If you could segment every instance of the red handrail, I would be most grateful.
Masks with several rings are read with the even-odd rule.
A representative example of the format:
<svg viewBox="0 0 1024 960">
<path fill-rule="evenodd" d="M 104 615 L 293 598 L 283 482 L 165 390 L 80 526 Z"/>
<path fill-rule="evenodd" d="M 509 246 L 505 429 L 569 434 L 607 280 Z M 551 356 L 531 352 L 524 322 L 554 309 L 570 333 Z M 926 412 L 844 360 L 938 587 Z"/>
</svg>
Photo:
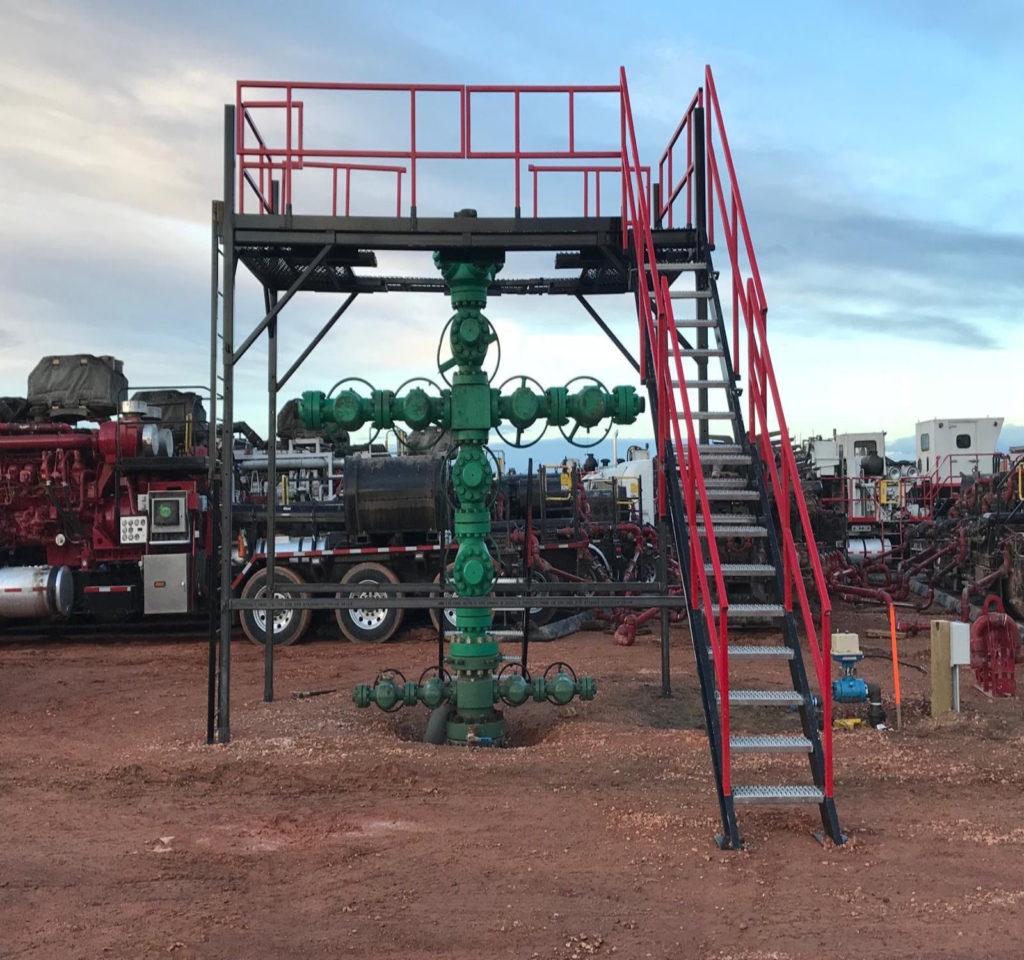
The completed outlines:
<svg viewBox="0 0 1024 960">
<path fill-rule="evenodd" d="M 766 327 L 767 303 L 710 66 L 705 70 L 705 150 L 707 165 L 707 215 L 709 244 L 715 245 L 715 200 L 720 217 L 732 274 L 733 368 L 740 371 L 739 321 L 741 316 L 746 327 L 746 352 L 749 440 L 756 445 L 767 470 L 780 521 L 785 610 L 793 612 L 794 595 L 815 668 L 824 714 L 823 740 L 825 796 L 833 796 L 831 709 L 831 604 L 802 489 L 767 340 Z M 802 573 L 791 521 L 793 503 L 806 548 L 811 577 L 820 610 L 820 635 L 816 628 Z M 772 419 L 780 435 L 777 450 L 771 442 Z M 723 177 L 715 143 L 716 133 L 726 171 Z"/>
<path fill-rule="evenodd" d="M 619 137 L 610 137 L 607 142 L 584 147 L 579 145 L 577 100 L 582 96 L 612 97 L 621 102 L 620 85 L 477 85 L 239 81 L 236 93 L 236 152 L 238 160 L 238 212 L 244 213 L 248 197 L 255 196 L 260 214 L 271 212 L 270 178 L 280 172 L 281 210 L 288 210 L 294 202 L 294 173 L 306 168 L 328 165 L 344 171 L 378 169 L 379 161 L 399 160 L 407 162 L 410 216 L 417 208 L 419 196 L 418 162 L 425 160 L 512 160 L 515 211 L 521 210 L 522 167 L 532 160 L 581 162 L 618 161 L 623 153 Z M 332 149 L 310 146 L 306 141 L 306 131 L 313 128 L 305 116 L 311 109 L 324 107 L 323 94 L 397 94 L 402 112 L 398 121 L 408 126 L 408 142 L 376 149 L 343 145 Z M 522 106 L 542 98 L 564 100 L 568 108 L 567 143 L 555 147 L 546 139 L 528 143 L 521 117 Z M 498 96 L 511 97 L 514 117 L 510 144 L 493 147 L 474 142 L 473 107 L 477 102 L 477 116 L 481 115 L 480 102 L 489 107 Z M 422 137 L 424 100 L 430 94 L 450 94 L 449 126 L 458 130 L 448 146 L 425 148 Z M 273 143 L 267 128 L 261 132 L 254 117 L 254 111 L 277 121 Z M 397 208 L 401 216 L 401 175 L 397 179 Z M 326 204 L 310 212 L 323 213 Z M 398 168 L 383 168 L 396 173 Z"/>
<path fill-rule="evenodd" d="M 648 289 L 639 297 L 642 345 L 646 339 L 651 345 L 658 392 L 658 435 L 660 472 L 660 509 L 664 512 L 665 498 L 664 483 L 665 443 L 671 428 L 685 501 L 690 546 L 690 607 L 704 614 L 720 698 L 722 785 L 724 795 L 731 795 L 731 773 L 729 743 L 728 601 L 689 399 L 667 279 L 659 276 L 651 227 L 650 208 L 645 195 L 643 178 L 624 69 L 620 69 L 622 109 L 624 187 L 624 226 L 632 231 L 639 282 L 646 286 L 649 271 L 658 315 L 652 314 Z M 698 502 L 704 523 L 711 568 L 714 576 L 715 596 L 709 586 L 697 524 Z M 683 443 L 669 363 L 672 356 L 687 429 L 687 444 Z M 636 175 L 635 185 L 628 173 Z M 718 599 L 716 620 L 715 595 Z M 642 361 L 647 351 L 641 350 Z"/>
<path fill-rule="evenodd" d="M 684 113 L 683 117 L 670 139 L 659 161 L 659 183 L 661 187 L 660 202 L 656 218 L 659 223 L 667 212 L 669 229 L 674 227 L 674 203 L 682 189 L 686 186 L 686 226 L 692 225 L 693 205 L 693 176 L 695 168 L 693 142 L 692 136 L 686 136 L 687 156 L 685 171 L 677 183 L 674 179 L 674 148 L 680 137 L 691 127 L 695 109 L 703 106 L 703 89 L 699 88 Z"/>
<path fill-rule="evenodd" d="M 590 175 L 593 174 L 595 199 L 594 216 L 601 216 L 601 174 L 611 173 L 618 174 L 621 182 L 622 167 L 605 165 L 570 165 L 530 164 L 527 169 L 533 176 L 533 216 L 537 218 L 539 204 L 538 185 L 539 173 L 575 173 L 583 175 L 583 216 L 590 216 Z M 646 183 L 646 195 L 650 197 L 651 168 L 647 166 L 642 168 Z M 621 204 L 616 214 L 621 213 Z"/>
</svg>

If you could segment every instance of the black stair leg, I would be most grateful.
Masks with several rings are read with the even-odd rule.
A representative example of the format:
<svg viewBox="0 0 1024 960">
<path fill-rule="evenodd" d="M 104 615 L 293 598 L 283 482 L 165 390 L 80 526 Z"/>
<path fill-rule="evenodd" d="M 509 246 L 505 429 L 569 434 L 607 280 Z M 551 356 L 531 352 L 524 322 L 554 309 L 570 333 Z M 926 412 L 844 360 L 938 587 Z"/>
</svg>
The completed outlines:
<svg viewBox="0 0 1024 960">
<path fill-rule="evenodd" d="M 825 797 L 819 807 L 824 833 L 835 845 L 839 846 L 846 842 L 847 838 L 841 831 L 833 797 Z"/>
</svg>

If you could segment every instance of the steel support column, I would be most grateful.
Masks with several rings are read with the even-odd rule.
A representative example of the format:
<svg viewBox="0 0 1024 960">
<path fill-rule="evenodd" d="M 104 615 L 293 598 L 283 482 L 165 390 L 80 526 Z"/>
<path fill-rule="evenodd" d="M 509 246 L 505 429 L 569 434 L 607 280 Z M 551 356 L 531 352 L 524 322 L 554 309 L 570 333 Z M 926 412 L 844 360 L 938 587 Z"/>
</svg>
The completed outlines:
<svg viewBox="0 0 1024 960">
<path fill-rule="evenodd" d="M 217 342 L 219 323 L 220 244 L 219 239 L 219 225 L 221 217 L 221 203 L 213 200 L 211 214 L 210 389 L 207 487 L 210 498 L 211 510 L 218 501 L 215 495 L 216 453 Z M 217 602 L 215 559 L 218 555 L 217 546 L 217 528 L 213 524 L 213 538 L 207 568 L 206 586 L 208 591 L 209 608 L 207 716 L 206 743 L 213 744 L 216 738 L 217 662 Z"/>
<path fill-rule="evenodd" d="M 266 573 L 266 598 L 273 598 L 276 594 L 276 549 L 277 479 L 276 452 L 277 434 L 277 333 L 278 320 L 276 314 L 267 326 L 268 342 L 267 375 L 268 410 L 267 457 L 267 499 L 266 540 L 267 546 L 265 567 Z M 263 701 L 269 703 L 274 701 L 274 614 L 267 609 L 264 650 L 264 686 Z M 277 291 L 268 291 L 272 309 L 277 305 Z"/>
<path fill-rule="evenodd" d="M 233 469 L 233 342 L 235 277 L 237 262 L 234 239 L 235 196 L 234 191 L 235 151 L 235 107 L 227 104 L 224 117 L 224 197 L 221 212 L 221 235 L 223 250 L 223 304 L 221 330 L 223 385 L 223 405 L 221 436 L 220 529 L 220 604 L 217 741 L 221 743 L 230 742 L 230 673 L 231 639 L 233 612 L 230 605 L 232 577 L 231 564 Z"/>
</svg>

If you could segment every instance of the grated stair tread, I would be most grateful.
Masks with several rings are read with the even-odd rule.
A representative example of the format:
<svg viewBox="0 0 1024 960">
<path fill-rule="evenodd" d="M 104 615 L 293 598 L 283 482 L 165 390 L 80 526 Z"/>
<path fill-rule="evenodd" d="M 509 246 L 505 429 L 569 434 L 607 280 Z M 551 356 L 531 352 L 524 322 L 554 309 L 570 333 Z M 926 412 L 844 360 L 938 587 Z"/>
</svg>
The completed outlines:
<svg viewBox="0 0 1024 960">
<path fill-rule="evenodd" d="M 824 799 L 823 792 L 817 787 L 810 785 L 780 785 L 776 786 L 733 786 L 732 791 L 732 796 L 735 803 L 821 803 Z"/>
<path fill-rule="evenodd" d="M 685 384 L 687 389 L 700 389 L 727 388 L 731 386 L 731 381 L 725 380 L 701 380 L 687 380 Z M 678 389 L 681 383 L 676 379 L 671 379 L 671 385 Z"/>
<path fill-rule="evenodd" d="M 735 414 L 731 411 L 727 410 L 723 411 L 701 411 L 691 411 L 691 417 L 695 420 L 701 420 L 726 419 L 731 420 L 735 419 Z M 677 412 L 677 417 L 682 420 L 685 416 L 685 411 Z"/>
<path fill-rule="evenodd" d="M 719 444 L 698 444 L 696 449 L 702 456 L 706 453 L 723 453 L 736 454 L 743 453 L 743 447 L 738 444 L 731 444 L 721 443 Z"/>
<path fill-rule="evenodd" d="M 772 604 L 755 603 L 751 604 L 733 604 L 728 607 L 727 614 L 730 619 L 738 619 L 750 617 L 782 617 L 785 613 L 785 607 L 780 604 Z M 719 610 L 718 604 L 712 604 L 711 608 L 713 613 L 717 614 Z"/>
<path fill-rule="evenodd" d="M 796 735 L 768 734 L 730 736 L 730 750 L 737 753 L 810 753 L 813 748 L 811 741 L 804 736 Z"/>
<path fill-rule="evenodd" d="M 759 658 L 766 657 L 791 660 L 794 655 L 793 651 L 789 646 L 771 645 L 751 645 L 729 644 L 728 651 L 730 660 L 738 658 Z M 713 647 L 709 646 L 708 650 L 709 656 L 714 657 Z"/>
<path fill-rule="evenodd" d="M 743 689 L 729 689 L 729 706 L 787 706 L 804 704 L 806 698 L 796 690 L 765 690 Z M 716 690 L 716 701 L 721 699 L 720 692 Z"/>
<path fill-rule="evenodd" d="M 731 501 L 740 501 L 745 500 L 754 501 L 760 499 L 760 493 L 755 490 L 749 490 L 733 488 L 706 488 L 706 492 L 709 499 Z"/>
<path fill-rule="evenodd" d="M 712 513 L 710 516 L 711 523 L 717 525 L 750 525 L 753 521 L 757 521 L 759 517 L 749 514 L 727 513 Z M 705 516 L 698 516 L 698 522 L 705 522 Z"/>
<path fill-rule="evenodd" d="M 720 567 L 724 576 L 774 576 L 776 571 L 775 567 L 769 564 L 721 564 Z M 714 574 L 714 567 L 710 564 L 705 564 L 705 572 L 709 574 Z"/>
<path fill-rule="evenodd" d="M 708 288 L 703 290 L 670 290 L 670 299 L 689 299 L 693 300 L 700 299 L 710 299 L 712 295 L 712 291 Z"/>
<path fill-rule="evenodd" d="M 775 568 L 769 563 L 724 563 L 720 565 L 725 576 L 775 576 Z M 711 563 L 705 563 L 705 573 L 715 573 L 715 568 Z"/>
<path fill-rule="evenodd" d="M 739 477 L 705 477 L 705 485 L 708 490 L 715 489 L 727 489 L 746 488 L 748 482 L 745 478 Z"/>
<path fill-rule="evenodd" d="M 747 454 L 727 453 L 715 453 L 709 452 L 700 454 L 702 462 L 707 463 L 730 464 L 751 464 L 751 456 Z"/>
<path fill-rule="evenodd" d="M 658 263 L 656 268 L 660 271 L 672 272 L 693 271 L 699 271 L 704 270 L 708 267 L 706 262 L 674 262 Z M 650 262 L 645 265 L 648 272 L 650 269 Z"/>
<path fill-rule="evenodd" d="M 677 328 L 714 328 L 718 326 L 718 320 L 710 318 L 699 318 L 681 319 L 675 318 L 675 324 Z"/>
<path fill-rule="evenodd" d="M 701 359 L 706 358 L 725 357 L 724 351 L 720 349 L 708 348 L 701 348 L 699 349 L 680 349 L 679 354 L 682 358 Z"/>
<path fill-rule="evenodd" d="M 767 537 L 768 532 L 765 527 L 761 526 L 733 524 L 723 524 L 716 527 L 714 532 L 716 538 L 722 538 L 738 536 L 751 537 Z M 707 528 L 699 523 L 697 527 L 697 532 L 699 536 L 707 537 Z"/>
</svg>

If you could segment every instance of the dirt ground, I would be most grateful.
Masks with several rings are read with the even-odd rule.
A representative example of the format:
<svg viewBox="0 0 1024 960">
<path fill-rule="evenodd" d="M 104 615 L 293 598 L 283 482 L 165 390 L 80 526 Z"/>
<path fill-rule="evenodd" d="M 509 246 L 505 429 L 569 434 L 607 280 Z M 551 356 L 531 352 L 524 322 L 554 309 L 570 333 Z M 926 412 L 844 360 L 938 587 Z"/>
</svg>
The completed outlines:
<svg viewBox="0 0 1024 960">
<path fill-rule="evenodd" d="M 6 643 L 0 650 L 0 958 L 247 958 L 364 956 L 406 958 L 744 958 L 1009 958 L 1024 955 L 1024 722 L 1020 701 L 991 701 L 975 690 L 965 672 L 962 715 L 937 722 L 927 718 L 927 640 L 902 643 L 903 731 L 836 733 L 836 798 L 848 842 L 837 849 L 816 843 L 817 808 L 739 807 L 745 852 L 719 852 L 713 841 L 717 811 L 686 631 L 674 633 L 673 699 L 660 699 L 658 641 L 646 634 L 631 648 L 615 647 L 608 633 L 584 633 L 533 649 L 537 666 L 559 658 L 597 677 L 598 699 L 564 708 L 533 704 L 509 713 L 514 748 L 470 751 L 418 743 L 427 716 L 423 707 L 390 715 L 353 706 L 350 689 L 383 667 L 400 667 L 413 679 L 434 655 L 428 630 L 413 630 L 383 648 L 322 639 L 277 652 L 277 702 L 262 703 L 261 651 L 242 639 L 234 642 L 233 741 L 224 746 L 205 746 L 205 645 L 188 637 Z M 886 641 L 866 639 L 862 675 L 892 692 Z M 883 628 L 884 614 L 839 609 L 836 629 Z M 758 760 L 760 782 L 785 782 L 787 758 Z M 321 688 L 338 692 L 300 701 L 291 692 Z"/>
</svg>

